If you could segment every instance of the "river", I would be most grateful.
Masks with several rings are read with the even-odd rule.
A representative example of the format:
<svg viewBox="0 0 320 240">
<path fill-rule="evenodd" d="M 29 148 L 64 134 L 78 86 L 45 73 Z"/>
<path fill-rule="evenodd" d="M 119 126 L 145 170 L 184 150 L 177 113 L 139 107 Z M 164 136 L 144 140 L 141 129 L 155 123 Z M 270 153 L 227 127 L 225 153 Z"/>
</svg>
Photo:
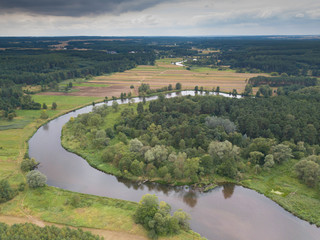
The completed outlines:
<svg viewBox="0 0 320 240">
<path fill-rule="evenodd" d="M 266 240 L 299 240 L 303 239 L 314 240 L 320 240 L 320 229 L 292 215 L 277 204 L 264 196 L 252 190 L 230 184 L 218 187 L 207 193 L 200 193 L 188 187 L 170 187 L 153 183 L 139 184 L 107 174 L 93 168 L 82 158 L 65 150 L 61 145 L 60 137 L 62 127 L 71 117 L 75 117 L 79 114 L 88 112 L 92 110 L 92 106 L 88 106 L 59 117 L 39 128 L 29 142 L 29 155 L 40 163 L 39 170 L 48 177 L 47 185 L 53 186 L 72 191 L 138 202 L 145 193 L 156 194 L 160 200 L 166 201 L 175 210 L 180 208 L 191 214 L 192 219 L 190 223 L 192 229 L 209 239 L 216 240 L 249 240 L 253 239 Z M 194 95 L 194 91 L 185 91 L 170 94 L 166 97 L 175 97 L 179 95 Z M 153 100 L 157 97 L 151 97 L 146 100 Z M 128 102 L 118 100 L 119 104 Z M 229 94 L 220 94 L 230 98 Z M 135 102 L 142 100 L 135 97 Z M 111 105 L 111 101 L 107 104 Z"/>
</svg>

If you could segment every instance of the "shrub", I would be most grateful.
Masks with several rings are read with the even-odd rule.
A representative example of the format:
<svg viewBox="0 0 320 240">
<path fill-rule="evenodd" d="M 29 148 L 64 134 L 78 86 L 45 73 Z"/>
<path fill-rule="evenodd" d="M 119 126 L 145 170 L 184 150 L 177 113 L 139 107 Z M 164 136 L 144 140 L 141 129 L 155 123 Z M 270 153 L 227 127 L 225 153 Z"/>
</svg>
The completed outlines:
<svg viewBox="0 0 320 240">
<path fill-rule="evenodd" d="M 33 170 L 29 172 L 26 177 L 27 177 L 27 182 L 29 186 L 29 187 L 34 188 L 42 187 L 45 186 L 47 179 L 47 177 L 43 174 L 37 170 Z"/>
<path fill-rule="evenodd" d="M 157 238 L 157 236 L 162 235 L 175 234 L 181 229 L 185 230 L 189 230 L 189 222 L 190 216 L 186 213 L 181 210 L 176 211 L 173 216 L 170 215 L 171 207 L 167 203 L 163 202 L 159 203 L 158 198 L 154 195 L 147 194 L 142 197 L 139 203 L 138 207 L 135 214 L 135 221 L 143 225 L 148 231 L 148 236 L 152 238 Z"/>
<path fill-rule="evenodd" d="M 40 116 L 41 119 L 47 119 L 49 116 L 46 111 L 47 110 L 42 110 Z"/>
<path fill-rule="evenodd" d="M 26 159 L 22 159 L 24 160 L 22 161 L 20 167 L 22 171 L 27 172 L 33 170 L 37 167 L 39 163 L 36 162 L 35 159 L 31 158 L 32 159 L 27 158 Z"/>
<path fill-rule="evenodd" d="M 15 193 L 16 192 L 12 189 L 7 180 L 1 180 L 0 183 L 0 203 L 2 203 L 10 200 L 14 197 Z"/>
</svg>

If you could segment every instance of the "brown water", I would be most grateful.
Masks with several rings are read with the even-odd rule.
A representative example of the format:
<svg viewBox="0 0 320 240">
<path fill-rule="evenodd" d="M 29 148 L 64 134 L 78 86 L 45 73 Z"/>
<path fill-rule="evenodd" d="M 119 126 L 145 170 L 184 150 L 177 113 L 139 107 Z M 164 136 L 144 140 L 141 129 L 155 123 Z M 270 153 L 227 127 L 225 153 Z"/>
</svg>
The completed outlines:
<svg viewBox="0 0 320 240">
<path fill-rule="evenodd" d="M 78 192 L 138 202 L 145 193 L 156 194 L 160 200 L 168 202 L 174 210 L 180 208 L 192 215 L 191 225 L 192 229 L 209 239 L 218 240 L 299 240 L 320 240 L 320 229 L 294 216 L 266 197 L 252 190 L 230 184 L 216 188 L 207 193 L 200 193 L 188 187 L 170 187 L 153 183 L 141 184 L 117 178 L 94 169 L 82 158 L 62 148 L 60 140 L 62 126 L 73 116 L 91 111 L 93 107 L 89 106 L 62 116 L 53 120 L 39 129 L 29 142 L 29 155 L 41 163 L 38 169 L 48 177 L 48 185 Z M 191 92 L 182 92 L 183 96 Z M 169 97 L 175 97 L 174 93 Z"/>
</svg>

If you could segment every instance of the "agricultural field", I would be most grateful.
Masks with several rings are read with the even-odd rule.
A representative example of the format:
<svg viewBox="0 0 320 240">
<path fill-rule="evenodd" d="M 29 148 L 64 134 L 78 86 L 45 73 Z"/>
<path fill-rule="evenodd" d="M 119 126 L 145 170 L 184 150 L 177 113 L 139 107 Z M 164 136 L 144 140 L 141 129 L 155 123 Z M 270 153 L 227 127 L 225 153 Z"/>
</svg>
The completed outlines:
<svg viewBox="0 0 320 240">
<path fill-rule="evenodd" d="M 130 87 L 132 84 L 135 88 L 132 92 L 133 96 L 138 94 L 137 89 L 142 83 L 149 84 L 152 89 L 159 88 L 172 84 L 173 86 L 178 82 L 182 83 L 182 89 L 193 89 L 197 85 L 207 90 L 212 90 L 212 88 L 220 87 L 220 91 L 227 92 L 231 92 L 234 88 L 239 93 L 243 92 L 248 79 L 263 74 L 241 73 L 237 73 L 230 69 L 220 71 L 216 69 L 202 67 L 188 70 L 184 67 L 173 64 L 171 63 L 182 61 L 180 58 L 168 58 L 157 60 L 154 66 L 141 65 L 133 69 L 122 72 L 96 77 L 84 83 L 75 83 L 72 92 L 65 93 L 63 92 L 51 92 L 39 93 L 42 95 L 90 96 L 103 97 L 108 96 L 109 98 L 113 96 L 119 97 L 122 92 L 127 93 L 131 91 Z"/>
<path fill-rule="evenodd" d="M 246 84 L 246 80 L 259 74 L 243 73 L 237 73 L 231 70 L 220 71 L 216 69 L 206 68 L 196 68 L 190 71 L 183 67 L 172 64 L 170 62 L 176 62 L 183 59 L 161 59 L 156 62 L 155 66 L 138 66 L 137 68 L 107 76 L 103 76 L 97 77 L 90 81 L 91 82 L 99 84 L 103 83 L 112 85 L 115 84 L 127 86 L 134 85 L 136 90 L 141 83 L 150 84 L 151 88 L 160 88 L 171 84 L 173 85 L 179 81 L 182 85 L 183 89 L 193 89 L 196 85 L 205 87 L 203 88 L 209 90 L 218 86 L 220 86 L 220 91 L 229 92 L 236 88 L 238 92 L 243 92 Z"/>
</svg>

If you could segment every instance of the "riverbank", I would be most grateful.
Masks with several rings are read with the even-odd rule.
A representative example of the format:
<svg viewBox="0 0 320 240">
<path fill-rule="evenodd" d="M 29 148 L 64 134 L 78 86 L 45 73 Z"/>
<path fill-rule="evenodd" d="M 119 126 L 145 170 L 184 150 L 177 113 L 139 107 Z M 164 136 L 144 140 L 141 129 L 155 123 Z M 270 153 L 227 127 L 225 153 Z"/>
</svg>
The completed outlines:
<svg viewBox="0 0 320 240">
<path fill-rule="evenodd" d="M 239 184 L 263 194 L 267 197 L 278 203 L 282 207 L 296 216 L 320 227 L 320 196 L 318 191 L 314 188 L 310 188 L 300 182 L 294 174 L 293 167 L 298 160 L 290 160 L 267 170 L 263 170 L 258 174 L 252 169 L 242 175 L 242 179 L 238 182 L 233 182 Z M 121 171 L 110 164 L 104 162 L 99 154 L 91 149 L 84 150 L 72 141 L 72 137 L 67 135 L 65 127 L 63 130 L 62 145 L 67 149 L 81 156 L 88 161 L 91 166 L 104 172 L 129 179 L 132 181 L 141 181 L 139 182 L 152 181 L 164 184 L 179 185 L 186 185 L 191 184 L 190 182 L 181 180 L 174 182 L 167 182 L 159 178 L 154 178 L 154 179 L 138 177 L 131 175 L 124 175 Z M 205 186 L 212 184 L 213 189 L 217 183 L 230 181 L 230 179 L 222 178 L 216 174 L 212 179 L 209 179 L 199 183 L 195 189 L 200 188 L 203 192 L 211 190 Z M 120 111 L 107 115 L 104 128 L 108 127 L 113 128 L 114 124 L 120 116 Z"/>
<path fill-rule="evenodd" d="M 82 194 L 48 186 L 47 187 L 34 190 L 27 188 L 18 194 L 15 198 L 8 202 L 0 204 L 0 220 L 8 224 L 28 222 L 43 224 L 58 224 L 62 226 L 79 227 L 86 229 L 102 236 L 108 236 L 104 239 L 113 239 L 107 234 L 113 232 L 110 236 L 121 236 L 122 239 L 128 239 L 128 235 L 132 239 L 147 239 L 147 233 L 141 226 L 134 223 L 133 215 L 138 203 L 108 198 Z M 40 111 L 19 110 L 17 122 L 26 119 L 30 122 L 22 128 L 10 129 L 0 131 L 0 179 L 7 179 L 13 188 L 18 188 L 19 184 L 25 181 L 25 176 L 20 169 L 20 164 L 26 152 L 28 152 L 28 141 L 41 126 L 54 119 L 67 113 L 86 106 L 91 105 L 94 100 L 96 102 L 104 100 L 93 97 L 77 97 L 69 96 L 48 98 L 44 96 L 40 96 L 36 95 L 36 101 L 45 102 L 49 107 L 53 100 L 58 104 L 58 110 L 47 109 L 49 118 L 44 120 L 39 118 Z M 199 235 L 191 231 L 184 232 L 176 236 L 165 238 L 163 239 L 201 239 Z M 81 204 L 76 205 L 80 198 Z"/>
<path fill-rule="evenodd" d="M 257 175 L 253 174 L 249 174 L 244 177 L 246 178 L 239 183 L 243 186 L 254 190 L 264 195 L 277 203 L 282 207 L 294 215 L 315 225 L 320 227 L 320 192 L 315 188 L 311 188 L 300 182 L 294 175 L 293 168 L 297 160 L 292 159 L 268 171 L 264 171 Z"/>
</svg>

